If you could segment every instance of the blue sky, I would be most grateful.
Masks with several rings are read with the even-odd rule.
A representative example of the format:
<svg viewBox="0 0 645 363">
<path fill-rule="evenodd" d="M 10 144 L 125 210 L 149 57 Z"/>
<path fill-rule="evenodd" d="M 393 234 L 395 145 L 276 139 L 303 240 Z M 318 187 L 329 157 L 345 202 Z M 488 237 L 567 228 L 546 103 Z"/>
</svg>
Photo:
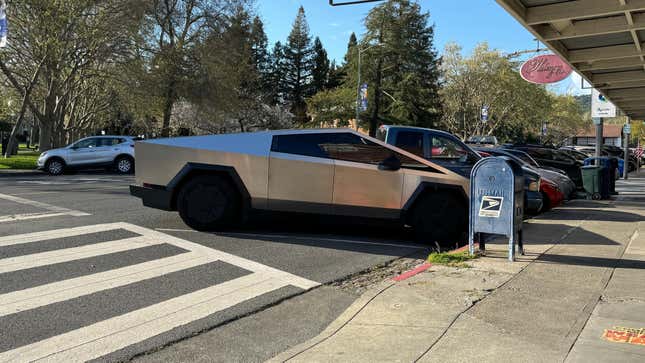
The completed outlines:
<svg viewBox="0 0 645 363">
<path fill-rule="evenodd" d="M 493 48 L 508 52 L 536 48 L 536 43 L 533 36 L 518 23 L 493 0 L 471 0 L 463 1 L 439 0 L 418 0 L 424 11 L 430 11 L 430 21 L 435 24 L 435 47 L 441 52 L 447 42 L 458 42 L 467 54 L 479 43 L 485 41 Z M 330 57 L 340 62 L 345 54 L 348 39 L 351 32 L 355 32 L 359 38 L 364 31 L 362 21 L 370 9 L 379 2 L 346 6 L 330 7 L 327 0 L 257 0 L 257 12 L 263 20 L 270 45 L 277 41 L 285 42 L 300 4 L 304 6 L 312 37 L 319 36 Z M 580 93 L 579 87 L 580 81 L 579 77 L 572 77 L 552 87 L 559 92 Z"/>
</svg>

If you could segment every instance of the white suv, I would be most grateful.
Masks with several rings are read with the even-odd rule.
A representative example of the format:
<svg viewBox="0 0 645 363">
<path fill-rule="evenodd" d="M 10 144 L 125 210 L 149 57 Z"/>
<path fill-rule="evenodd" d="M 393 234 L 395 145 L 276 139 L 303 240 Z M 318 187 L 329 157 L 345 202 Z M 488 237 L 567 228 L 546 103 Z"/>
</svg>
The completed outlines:
<svg viewBox="0 0 645 363">
<path fill-rule="evenodd" d="M 56 149 L 52 149 L 42 153 L 37 162 L 38 169 L 44 170 L 52 175 L 61 175 L 65 170 L 72 169 L 85 169 L 105 167 L 115 168 L 117 172 L 125 174 L 134 172 L 134 145 L 135 141 L 140 139 L 130 136 L 92 136 L 80 140 L 65 147 Z"/>
</svg>

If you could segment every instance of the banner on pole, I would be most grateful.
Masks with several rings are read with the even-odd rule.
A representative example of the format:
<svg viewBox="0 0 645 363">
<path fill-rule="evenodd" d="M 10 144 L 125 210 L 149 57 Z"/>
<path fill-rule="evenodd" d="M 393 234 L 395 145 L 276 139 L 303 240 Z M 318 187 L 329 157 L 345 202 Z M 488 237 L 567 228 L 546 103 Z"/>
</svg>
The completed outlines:
<svg viewBox="0 0 645 363">
<path fill-rule="evenodd" d="M 360 88 L 360 108 L 362 112 L 363 112 L 367 111 L 368 107 L 368 87 L 367 83 L 363 83 Z"/>
<path fill-rule="evenodd" d="M 6 8 L 6 4 L 4 0 L 0 0 L 0 48 L 5 47 L 6 47 L 7 43 L 7 29 Z"/>
</svg>

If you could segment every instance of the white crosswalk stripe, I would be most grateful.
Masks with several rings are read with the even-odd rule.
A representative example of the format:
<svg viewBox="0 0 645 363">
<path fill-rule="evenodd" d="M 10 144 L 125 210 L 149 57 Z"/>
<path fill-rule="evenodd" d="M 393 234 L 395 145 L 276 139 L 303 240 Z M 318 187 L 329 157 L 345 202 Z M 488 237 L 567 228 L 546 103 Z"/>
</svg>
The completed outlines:
<svg viewBox="0 0 645 363">
<path fill-rule="evenodd" d="M 249 274 L 163 301 L 70 331 L 0 353 L 0 362 L 11 361 L 45 361 L 68 362 L 85 361 L 103 356 L 231 307 L 253 298 L 290 285 L 304 289 L 314 288 L 319 283 L 256 262 L 162 233 L 127 223 L 104 224 L 0 237 L 0 247 L 49 241 L 55 239 L 120 229 L 135 233 L 140 236 L 125 239 L 8 258 L 0 260 L 0 273 L 70 261 L 148 246 L 163 244 L 169 244 L 187 251 L 171 256 L 114 269 L 10 292 L 0 295 L 0 317 L 18 313 L 26 313 L 30 310 L 147 280 L 202 265 L 219 261 L 247 270 Z"/>
<path fill-rule="evenodd" d="M 69 208 L 60 207 L 45 203 L 31 200 L 7 194 L 0 194 L 0 199 L 15 203 L 22 204 L 41 209 L 44 209 L 46 212 L 0 215 L 0 223 L 44 218 L 61 216 L 65 215 L 78 217 L 91 215 L 89 213 L 68 209 Z"/>
</svg>

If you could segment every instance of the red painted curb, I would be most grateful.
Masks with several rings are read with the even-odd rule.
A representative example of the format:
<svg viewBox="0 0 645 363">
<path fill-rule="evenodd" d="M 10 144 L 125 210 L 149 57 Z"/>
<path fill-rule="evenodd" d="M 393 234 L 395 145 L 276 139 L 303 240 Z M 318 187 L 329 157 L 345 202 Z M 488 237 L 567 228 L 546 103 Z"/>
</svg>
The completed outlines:
<svg viewBox="0 0 645 363">
<path fill-rule="evenodd" d="M 431 264 L 427 263 L 423 263 L 425 264 L 420 265 L 413 269 L 403 273 L 397 276 L 392 278 L 392 280 L 397 281 L 402 281 L 407 279 L 426 270 L 431 267 Z"/>
<path fill-rule="evenodd" d="M 432 266 L 430 263 L 425 263 L 420 265 L 413 269 L 405 272 L 399 275 L 392 278 L 392 280 L 397 281 L 401 281 L 405 280 L 426 270 Z M 468 245 L 460 247 L 454 250 L 449 251 L 448 253 L 458 253 L 463 251 L 468 250 L 469 246 Z M 478 248 L 478 243 L 475 243 L 475 247 Z"/>
</svg>

